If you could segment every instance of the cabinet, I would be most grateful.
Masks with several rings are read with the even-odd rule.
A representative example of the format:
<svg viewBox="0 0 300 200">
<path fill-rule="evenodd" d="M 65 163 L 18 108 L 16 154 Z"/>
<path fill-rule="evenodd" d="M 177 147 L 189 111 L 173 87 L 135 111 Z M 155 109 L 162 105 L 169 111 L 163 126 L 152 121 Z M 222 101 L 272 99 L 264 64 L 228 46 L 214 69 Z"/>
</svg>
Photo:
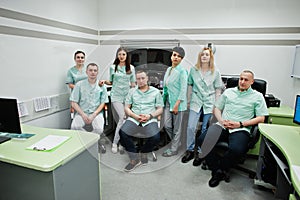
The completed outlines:
<svg viewBox="0 0 300 200">
<path fill-rule="evenodd" d="M 287 106 L 283 105 L 279 107 L 272 107 L 268 108 L 269 113 L 268 122 L 270 124 L 278 124 L 283 125 L 296 126 L 296 125 L 293 121 L 294 110 Z"/>
<path fill-rule="evenodd" d="M 99 135 L 97 134 L 72 130 L 53 129 L 36 127 L 22 124 L 22 131 L 25 133 L 31 133 L 36 134 L 27 140 L 13 139 L 0 145 L 0 186 L 1 190 L 0 195 L 0 199 L 32 199 L 55 200 L 78 199 L 100 200 L 100 175 L 98 155 L 98 145 Z M 39 141 L 48 135 L 53 135 L 70 136 L 70 139 L 54 150 L 45 152 L 39 151 L 27 150 L 26 148 Z"/>
</svg>

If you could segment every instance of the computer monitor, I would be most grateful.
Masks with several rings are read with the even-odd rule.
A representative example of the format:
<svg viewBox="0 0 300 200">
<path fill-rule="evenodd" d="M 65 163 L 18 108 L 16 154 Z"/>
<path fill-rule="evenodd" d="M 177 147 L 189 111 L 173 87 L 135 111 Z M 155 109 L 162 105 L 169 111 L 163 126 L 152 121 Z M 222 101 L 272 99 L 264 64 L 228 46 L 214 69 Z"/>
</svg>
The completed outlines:
<svg viewBox="0 0 300 200">
<path fill-rule="evenodd" d="M 18 112 L 17 101 L 16 99 L 4 98 L 0 98 L 0 132 L 15 133 L 21 133 L 20 121 Z"/>
<path fill-rule="evenodd" d="M 294 113 L 293 122 L 299 125 L 300 125 L 300 95 L 297 95 L 296 97 L 295 108 Z"/>
</svg>

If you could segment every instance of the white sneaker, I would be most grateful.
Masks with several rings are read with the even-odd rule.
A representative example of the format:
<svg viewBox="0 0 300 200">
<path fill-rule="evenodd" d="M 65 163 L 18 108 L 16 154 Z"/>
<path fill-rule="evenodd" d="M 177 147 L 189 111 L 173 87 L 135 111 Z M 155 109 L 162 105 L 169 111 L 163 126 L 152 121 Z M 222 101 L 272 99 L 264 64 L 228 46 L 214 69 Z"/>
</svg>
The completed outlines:
<svg viewBox="0 0 300 200">
<path fill-rule="evenodd" d="M 114 144 L 113 142 L 112 147 L 112 153 L 116 154 L 118 152 L 118 148 L 117 144 Z"/>
</svg>

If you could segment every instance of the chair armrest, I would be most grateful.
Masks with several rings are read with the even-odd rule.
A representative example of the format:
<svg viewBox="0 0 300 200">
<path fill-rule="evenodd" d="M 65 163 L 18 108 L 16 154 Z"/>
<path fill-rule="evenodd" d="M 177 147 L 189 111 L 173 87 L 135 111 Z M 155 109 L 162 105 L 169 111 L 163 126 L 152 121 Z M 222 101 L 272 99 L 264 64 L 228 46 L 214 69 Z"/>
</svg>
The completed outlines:
<svg viewBox="0 0 300 200">
<path fill-rule="evenodd" d="M 255 144 L 259 141 L 260 135 L 259 128 L 258 130 L 258 125 L 254 125 L 254 127 L 253 125 L 250 132 L 251 136 L 250 140 L 248 144 L 248 148 L 250 149 L 254 148 Z"/>
</svg>

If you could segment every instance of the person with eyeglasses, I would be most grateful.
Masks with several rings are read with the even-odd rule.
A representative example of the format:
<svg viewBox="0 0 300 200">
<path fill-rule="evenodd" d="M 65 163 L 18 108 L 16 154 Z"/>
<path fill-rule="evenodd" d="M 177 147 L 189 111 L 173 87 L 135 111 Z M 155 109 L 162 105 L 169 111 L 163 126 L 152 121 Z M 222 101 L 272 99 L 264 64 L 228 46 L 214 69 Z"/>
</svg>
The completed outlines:
<svg viewBox="0 0 300 200">
<path fill-rule="evenodd" d="M 180 65 L 181 62 L 185 55 L 185 50 L 181 47 L 178 46 L 173 48 L 171 58 L 172 66 L 168 67 L 165 74 L 164 78 L 163 87 L 163 98 L 165 106 L 164 111 L 164 127 L 166 132 L 171 139 L 171 146 L 167 150 L 163 152 L 162 156 L 166 157 L 170 157 L 178 154 L 178 149 L 181 144 L 182 121 L 183 119 L 184 113 L 187 109 L 187 80 L 188 74 L 187 70 Z"/>
<path fill-rule="evenodd" d="M 191 89 L 191 97 L 189 109 L 189 114 L 187 130 L 187 148 L 185 154 L 182 158 L 181 162 L 186 163 L 194 158 L 193 165 L 195 166 L 199 166 L 202 160 L 198 156 L 198 151 L 202 151 L 197 147 L 194 153 L 195 143 L 195 138 L 197 125 L 201 115 L 203 116 L 201 131 L 201 133 L 199 137 L 203 137 L 206 133 L 208 127 L 208 123 L 211 118 L 215 101 L 221 94 L 221 91 L 224 86 L 221 77 L 219 70 L 215 68 L 214 61 L 214 56 L 211 48 L 204 47 L 198 55 L 197 64 L 191 68 L 188 78 L 188 84 Z"/>
<path fill-rule="evenodd" d="M 124 108 L 125 110 L 125 100 L 128 93 L 131 87 L 135 87 L 136 78 L 135 75 L 135 70 L 134 66 L 130 64 L 130 59 L 127 50 L 123 47 L 117 48 L 117 50 L 114 62 L 110 67 L 109 72 L 109 80 L 101 80 L 101 84 L 112 85 L 111 91 L 110 92 L 110 96 L 112 105 L 113 117 L 117 122 L 117 126 L 115 131 L 114 138 L 112 144 L 112 153 L 117 153 L 118 151 L 123 154 L 124 150 L 122 145 L 118 145 L 120 138 L 119 131 L 124 121 L 125 113 Z"/>
</svg>

